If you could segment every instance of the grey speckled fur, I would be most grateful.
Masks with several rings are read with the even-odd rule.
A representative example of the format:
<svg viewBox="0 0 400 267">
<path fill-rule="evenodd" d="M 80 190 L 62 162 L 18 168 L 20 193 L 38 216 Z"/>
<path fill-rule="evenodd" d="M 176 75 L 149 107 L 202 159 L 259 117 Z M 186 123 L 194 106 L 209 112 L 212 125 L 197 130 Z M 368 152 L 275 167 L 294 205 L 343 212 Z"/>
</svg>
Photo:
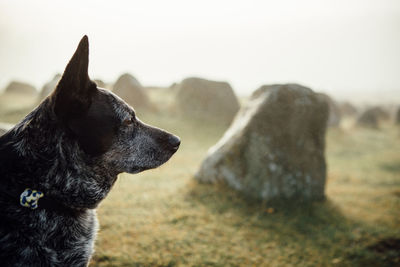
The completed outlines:
<svg viewBox="0 0 400 267">
<path fill-rule="evenodd" d="M 97 88 L 87 75 L 88 59 L 88 41 L 85 35 L 67 67 L 62 78 L 55 91 L 22 121 L 0 138 L 0 266 L 87 266 L 93 252 L 94 242 L 98 227 L 95 208 L 105 198 L 121 172 L 137 173 L 144 170 L 157 167 L 167 161 L 178 149 L 180 142 L 179 138 L 162 130 L 145 124 L 136 118 L 133 109 L 122 100 L 109 91 Z M 19 196 L 26 187 L 42 191 L 46 195 L 39 202 L 39 208 L 34 210 L 19 205 Z M 54 208 L 47 208 L 40 205 L 46 201 L 53 202 Z"/>
</svg>

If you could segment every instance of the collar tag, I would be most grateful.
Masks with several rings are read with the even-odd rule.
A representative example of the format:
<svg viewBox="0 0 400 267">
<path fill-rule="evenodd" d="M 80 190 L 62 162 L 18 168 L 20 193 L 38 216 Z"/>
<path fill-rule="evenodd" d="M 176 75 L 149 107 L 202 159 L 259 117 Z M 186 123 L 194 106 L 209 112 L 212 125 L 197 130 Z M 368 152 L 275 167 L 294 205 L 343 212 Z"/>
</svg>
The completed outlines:
<svg viewBox="0 0 400 267">
<path fill-rule="evenodd" d="M 32 209 L 36 209 L 38 206 L 38 200 L 45 195 L 41 192 L 37 190 L 29 189 L 31 188 L 26 188 L 22 193 L 20 196 L 20 202 L 21 206 L 26 207 Z"/>
</svg>

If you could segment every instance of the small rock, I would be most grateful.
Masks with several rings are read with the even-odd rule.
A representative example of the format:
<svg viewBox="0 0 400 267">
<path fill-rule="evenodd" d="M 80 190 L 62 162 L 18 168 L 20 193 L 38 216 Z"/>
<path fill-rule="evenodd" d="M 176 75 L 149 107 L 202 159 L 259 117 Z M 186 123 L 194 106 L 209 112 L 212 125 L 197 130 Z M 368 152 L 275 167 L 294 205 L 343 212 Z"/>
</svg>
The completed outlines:
<svg viewBox="0 0 400 267">
<path fill-rule="evenodd" d="M 380 107 L 374 107 L 368 109 L 361 114 L 357 121 L 357 125 L 359 126 L 373 128 L 379 128 L 380 122 L 384 120 L 388 120 L 390 117 L 389 113 Z"/>
</svg>

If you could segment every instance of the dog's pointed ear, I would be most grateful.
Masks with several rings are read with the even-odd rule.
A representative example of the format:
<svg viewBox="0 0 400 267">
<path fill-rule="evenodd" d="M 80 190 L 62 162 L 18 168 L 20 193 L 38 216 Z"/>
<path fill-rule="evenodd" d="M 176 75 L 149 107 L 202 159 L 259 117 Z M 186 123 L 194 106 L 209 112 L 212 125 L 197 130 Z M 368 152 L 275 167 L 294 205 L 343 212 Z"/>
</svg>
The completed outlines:
<svg viewBox="0 0 400 267">
<path fill-rule="evenodd" d="M 62 77 L 51 97 L 54 104 L 54 111 L 59 118 L 67 118 L 65 119 L 76 117 L 84 113 L 90 107 L 92 95 L 96 89 L 95 83 L 91 81 L 88 75 L 89 53 L 89 46 L 88 37 L 85 35 L 81 40 L 73 56 L 66 67 Z"/>
</svg>

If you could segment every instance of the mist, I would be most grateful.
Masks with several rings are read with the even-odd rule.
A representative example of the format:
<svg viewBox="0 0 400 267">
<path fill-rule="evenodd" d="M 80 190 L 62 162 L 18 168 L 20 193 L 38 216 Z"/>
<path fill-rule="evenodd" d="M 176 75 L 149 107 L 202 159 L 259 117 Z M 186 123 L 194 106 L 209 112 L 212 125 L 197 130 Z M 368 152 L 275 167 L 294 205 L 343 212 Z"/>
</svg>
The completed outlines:
<svg viewBox="0 0 400 267">
<path fill-rule="evenodd" d="M 90 53 L 91 77 L 113 82 L 124 72 L 132 73 L 142 84 L 152 86 L 166 86 L 190 76 L 204 77 L 210 79 L 228 81 L 239 95 L 248 95 L 263 84 L 295 82 L 308 86 L 317 91 L 325 92 L 340 100 L 349 99 L 354 102 L 400 102 L 400 3 L 396 1 L 278 1 L 178 1 L 83 1 L 58 1 L 43 0 L 39 1 L 0 1 L 0 88 L 4 88 L 11 80 L 21 80 L 34 84 L 38 89 L 56 73 L 62 73 L 64 67 L 79 40 L 84 34 L 88 35 L 92 44 Z"/>
</svg>

